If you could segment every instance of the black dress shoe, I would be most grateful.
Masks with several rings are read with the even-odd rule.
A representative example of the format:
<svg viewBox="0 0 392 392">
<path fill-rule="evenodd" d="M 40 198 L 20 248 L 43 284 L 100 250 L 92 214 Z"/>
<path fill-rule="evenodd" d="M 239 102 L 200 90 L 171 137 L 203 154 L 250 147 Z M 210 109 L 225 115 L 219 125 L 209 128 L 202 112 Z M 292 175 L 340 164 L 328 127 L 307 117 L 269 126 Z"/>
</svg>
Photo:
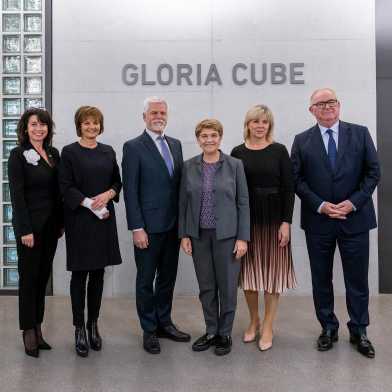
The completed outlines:
<svg viewBox="0 0 392 392">
<path fill-rule="evenodd" d="M 39 351 L 38 344 L 30 345 L 25 342 L 30 339 L 25 337 L 27 336 L 25 335 L 33 333 L 30 331 L 34 331 L 35 334 L 35 331 L 33 330 L 23 330 L 23 341 L 26 355 L 36 358 L 40 357 L 39 356 Z"/>
<path fill-rule="evenodd" d="M 143 347 L 148 353 L 153 354 L 159 354 L 161 350 L 160 348 L 160 344 L 156 333 L 150 333 L 144 332 L 143 337 Z"/>
<path fill-rule="evenodd" d="M 89 322 L 87 328 L 90 348 L 96 351 L 100 351 L 102 347 L 102 339 L 99 333 L 97 322 L 98 321 L 94 321 L 90 323 Z"/>
<path fill-rule="evenodd" d="M 192 345 L 192 350 L 197 352 L 204 351 L 208 349 L 213 345 L 215 345 L 217 336 L 215 335 L 207 333 L 197 339 Z"/>
<path fill-rule="evenodd" d="M 359 352 L 363 355 L 369 358 L 374 358 L 375 356 L 375 350 L 372 344 L 369 339 L 368 339 L 366 334 L 362 334 L 358 335 L 359 334 L 350 333 L 350 343 L 355 344 L 357 347 L 358 352 Z"/>
<path fill-rule="evenodd" d="M 41 350 L 51 350 L 52 348 L 44 339 L 42 335 L 41 327 L 40 325 L 35 328 L 36 336 L 37 336 L 38 348 Z"/>
<path fill-rule="evenodd" d="M 333 347 L 333 343 L 338 341 L 338 334 L 337 330 L 325 329 L 324 329 L 320 335 L 317 342 L 317 347 L 318 351 L 325 351 L 329 350 Z"/>
<path fill-rule="evenodd" d="M 84 325 L 81 327 L 76 327 L 75 330 L 75 348 L 77 355 L 81 356 L 82 357 L 87 357 L 89 352 L 89 346 L 87 341 L 86 330 Z"/>
<path fill-rule="evenodd" d="M 53 348 L 42 338 L 44 337 L 38 337 L 38 348 L 41 350 L 50 350 Z"/>
<path fill-rule="evenodd" d="M 216 340 L 215 346 L 215 351 L 214 351 L 216 355 L 220 356 L 228 354 L 231 350 L 232 342 L 231 336 L 218 336 Z"/>
<path fill-rule="evenodd" d="M 167 338 L 174 341 L 179 342 L 189 342 L 191 338 L 192 337 L 188 334 L 177 329 L 175 325 L 173 324 L 169 324 L 171 325 L 163 326 L 159 327 L 157 331 L 157 336 L 160 338 Z"/>
</svg>

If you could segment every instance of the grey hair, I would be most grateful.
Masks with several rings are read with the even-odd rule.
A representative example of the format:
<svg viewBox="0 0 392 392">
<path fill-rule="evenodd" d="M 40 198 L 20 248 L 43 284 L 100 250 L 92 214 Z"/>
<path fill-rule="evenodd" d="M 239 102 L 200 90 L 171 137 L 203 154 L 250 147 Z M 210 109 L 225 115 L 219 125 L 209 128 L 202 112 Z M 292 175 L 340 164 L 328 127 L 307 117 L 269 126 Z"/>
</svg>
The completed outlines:
<svg viewBox="0 0 392 392">
<path fill-rule="evenodd" d="M 336 93 L 332 88 L 327 87 L 325 88 L 320 88 L 315 90 L 312 94 L 310 98 L 310 105 L 312 105 L 313 99 L 315 95 L 323 91 L 327 91 L 334 95 L 336 99 L 338 99 Z"/>
<path fill-rule="evenodd" d="M 148 110 L 151 103 L 164 103 L 166 106 L 167 112 L 169 108 L 168 105 L 168 104 L 165 99 L 155 96 L 151 96 L 153 97 L 147 97 L 143 102 L 143 113 L 146 113 Z"/>
</svg>

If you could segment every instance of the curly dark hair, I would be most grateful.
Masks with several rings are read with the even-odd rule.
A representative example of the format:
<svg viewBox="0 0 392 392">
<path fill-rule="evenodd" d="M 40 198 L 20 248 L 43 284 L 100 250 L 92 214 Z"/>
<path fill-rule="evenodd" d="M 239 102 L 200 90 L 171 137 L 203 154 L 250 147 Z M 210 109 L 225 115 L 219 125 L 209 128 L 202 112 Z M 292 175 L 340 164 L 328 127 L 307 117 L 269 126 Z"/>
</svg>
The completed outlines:
<svg viewBox="0 0 392 392">
<path fill-rule="evenodd" d="M 26 147 L 30 141 L 29 136 L 27 132 L 28 123 L 31 116 L 36 115 L 38 119 L 41 123 L 46 124 L 48 129 L 48 133 L 43 143 L 43 147 L 46 148 L 52 145 L 52 139 L 53 137 L 55 124 L 54 123 L 49 112 L 45 109 L 37 108 L 29 108 L 23 113 L 18 123 L 17 128 L 17 132 L 18 144 L 21 146 Z"/>
</svg>

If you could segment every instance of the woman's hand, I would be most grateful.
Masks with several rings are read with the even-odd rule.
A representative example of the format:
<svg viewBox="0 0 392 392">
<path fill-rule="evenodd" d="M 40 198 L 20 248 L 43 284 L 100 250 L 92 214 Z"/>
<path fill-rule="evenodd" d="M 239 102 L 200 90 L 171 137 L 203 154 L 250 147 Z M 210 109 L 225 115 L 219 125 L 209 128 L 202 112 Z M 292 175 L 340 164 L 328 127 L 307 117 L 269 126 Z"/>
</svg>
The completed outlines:
<svg viewBox="0 0 392 392">
<path fill-rule="evenodd" d="M 22 236 L 21 235 L 21 240 L 22 244 L 30 248 L 32 248 L 34 245 L 34 237 L 33 233 L 29 234 L 26 235 Z"/>
<path fill-rule="evenodd" d="M 279 244 L 280 247 L 286 247 L 290 240 L 290 224 L 286 222 L 283 222 L 280 227 L 279 230 L 278 234 Z"/>
<path fill-rule="evenodd" d="M 192 246 L 191 241 L 189 237 L 183 237 L 181 241 L 181 247 L 186 254 L 188 255 L 192 255 Z"/>
<path fill-rule="evenodd" d="M 238 259 L 242 258 L 245 254 L 247 251 L 247 242 L 243 240 L 236 240 L 235 245 L 233 252 L 234 254 L 235 252 L 235 258 Z"/>
<path fill-rule="evenodd" d="M 104 192 L 95 196 L 96 197 L 92 197 L 93 202 L 91 206 L 92 209 L 94 210 L 98 210 L 102 208 L 107 206 L 107 205 L 111 199 L 112 194 L 111 190 Z"/>
</svg>

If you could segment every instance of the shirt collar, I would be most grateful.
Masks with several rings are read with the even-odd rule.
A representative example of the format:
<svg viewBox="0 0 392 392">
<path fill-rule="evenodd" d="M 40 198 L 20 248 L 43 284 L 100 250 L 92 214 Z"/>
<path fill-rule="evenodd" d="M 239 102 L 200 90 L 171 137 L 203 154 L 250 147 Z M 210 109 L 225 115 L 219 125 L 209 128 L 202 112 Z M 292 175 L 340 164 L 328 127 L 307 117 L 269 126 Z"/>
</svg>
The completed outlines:
<svg viewBox="0 0 392 392">
<path fill-rule="evenodd" d="M 323 126 L 320 124 L 318 124 L 320 131 L 322 135 L 326 135 L 325 134 L 329 128 L 330 129 L 332 130 L 334 134 L 339 134 L 339 119 L 335 124 L 328 128 Z"/>
<path fill-rule="evenodd" d="M 155 141 L 159 138 L 157 137 L 163 136 L 161 137 L 165 138 L 165 134 L 163 131 L 160 135 L 155 132 L 152 131 L 147 128 L 146 127 L 146 131 L 149 136 Z"/>
</svg>

